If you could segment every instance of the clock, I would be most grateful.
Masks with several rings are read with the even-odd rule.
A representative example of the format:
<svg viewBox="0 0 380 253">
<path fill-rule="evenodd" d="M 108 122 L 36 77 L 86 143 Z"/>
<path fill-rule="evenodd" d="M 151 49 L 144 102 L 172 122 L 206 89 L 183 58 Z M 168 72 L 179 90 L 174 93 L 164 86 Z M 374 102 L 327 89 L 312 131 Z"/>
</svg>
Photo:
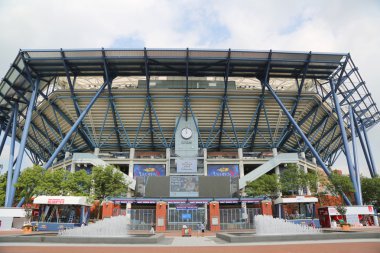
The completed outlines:
<svg viewBox="0 0 380 253">
<path fill-rule="evenodd" d="M 181 130 L 181 134 L 182 138 L 187 139 L 191 138 L 192 136 L 192 130 L 190 128 L 186 127 Z"/>
</svg>

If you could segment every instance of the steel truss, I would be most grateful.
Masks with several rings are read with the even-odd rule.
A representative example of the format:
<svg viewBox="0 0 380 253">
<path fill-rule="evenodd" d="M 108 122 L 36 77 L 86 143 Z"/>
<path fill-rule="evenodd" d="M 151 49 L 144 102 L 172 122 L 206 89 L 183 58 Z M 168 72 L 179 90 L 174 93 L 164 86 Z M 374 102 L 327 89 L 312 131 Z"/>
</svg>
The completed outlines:
<svg viewBox="0 0 380 253">
<path fill-rule="evenodd" d="M 131 148 L 151 150 L 173 148 L 175 133 L 179 124 L 165 118 L 191 117 L 194 121 L 199 139 L 199 147 L 218 150 L 241 148 L 248 151 L 270 150 L 274 147 L 283 152 L 305 152 L 308 158 L 315 157 L 328 176 L 332 172 L 328 169 L 342 152 L 346 155 L 351 178 L 356 189 L 355 202 L 361 204 L 359 173 L 355 135 L 359 138 L 371 176 L 377 176 L 377 171 L 366 132 L 380 121 L 380 113 L 349 54 L 295 53 L 289 52 L 224 50 L 219 51 L 185 50 L 158 50 L 145 48 L 141 50 L 21 50 L 0 85 L 0 129 L 5 136 L 0 143 L 0 154 L 3 149 L 6 137 L 10 136 L 12 145 L 9 162 L 7 191 L 7 207 L 13 204 L 15 189 L 13 185 L 17 182 L 25 149 L 28 156 L 35 163 L 44 164 L 44 168 L 49 168 L 56 159 L 62 159 L 66 152 L 88 152 L 96 148 L 107 150 L 123 151 Z M 211 92 L 193 89 L 190 78 L 219 77 L 223 85 Z M 145 90 L 139 88 L 119 90 L 113 82 L 117 77 L 145 77 Z M 153 88 L 152 77 L 182 77 L 175 91 Z M 243 90 L 230 88 L 230 80 L 237 77 L 259 79 L 259 87 Z M 86 90 L 77 88 L 79 78 L 96 77 L 103 82 Z M 294 89 L 287 91 L 271 82 L 282 79 L 293 82 Z M 13 149 L 16 140 L 21 146 L 15 161 Z M 351 152 L 348 141 L 354 141 Z"/>
</svg>

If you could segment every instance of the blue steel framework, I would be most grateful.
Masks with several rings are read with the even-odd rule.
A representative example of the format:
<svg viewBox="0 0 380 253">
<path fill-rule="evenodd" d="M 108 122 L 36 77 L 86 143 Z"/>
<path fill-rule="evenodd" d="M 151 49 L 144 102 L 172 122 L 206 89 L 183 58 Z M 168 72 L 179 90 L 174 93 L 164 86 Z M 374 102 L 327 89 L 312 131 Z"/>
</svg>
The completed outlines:
<svg viewBox="0 0 380 253">
<path fill-rule="evenodd" d="M 12 148 L 17 139 L 20 143 L 20 149 L 16 160 L 12 163 L 14 155 L 11 147 L 8 179 L 6 207 L 12 205 L 25 148 L 29 150 L 27 154 L 35 164 L 45 162 L 44 168 L 49 168 L 56 158 L 63 158 L 65 152 L 85 152 L 101 147 L 122 151 L 129 148 L 160 149 L 173 147 L 174 136 L 178 123 L 174 128 L 162 127 L 153 100 L 160 96 L 152 95 L 151 76 L 182 76 L 185 81 L 181 83 L 185 94 L 175 96 L 171 93 L 160 98 L 182 99 L 183 105 L 177 115 L 193 118 L 199 138 L 200 148 L 215 149 L 227 149 L 262 150 L 275 148 L 283 152 L 305 152 L 307 157 L 315 157 L 328 176 L 331 172 L 328 167 L 334 163 L 342 151 L 346 156 L 351 178 L 356 189 L 355 202 L 361 204 L 359 173 L 356 143 L 353 142 L 353 161 L 348 143 L 353 135 L 358 136 L 371 176 L 378 175 L 366 132 L 380 120 L 379 111 L 349 54 L 305 53 L 266 51 L 208 50 L 180 50 L 148 49 L 138 50 L 110 49 L 92 50 L 21 50 L 0 85 L 0 109 L 1 129 L 6 137 L 11 136 Z M 253 110 L 248 125 L 240 126 L 234 118 L 230 102 L 238 97 L 229 87 L 229 78 L 256 78 L 261 84 L 255 95 L 237 99 L 257 99 L 257 106 Z M 117 99 L 140 97 L 146 100 L 137 128 L 127 127 L 117 107 Z M 200 126 L 195 119 L 197 115 L 192 108 L 197 98 L 220 99 L 220 105 L 213 123 L 208 126 Z M 191 95 L 189 77 L 218 77 L 223 79 L 222 95 Z M 146 86 L 145 95 L 116 95 L 112 85 L 114 79 L 129 76 L 145 77 Z M 91 132 L 86 116 L 99 98 L 108 100 L 99 138 Z M 84 95 L 75 89 L 77 79 L 83 77 L 97 77 L 103 79 L 103 84 L 97 86 L 96 94 Z M 273 107 L 272 95 L 288 120 L 280 127 L 280 116 L 277 125 L 269 116 L 268 106 Z M 270 82 L 275 79 L 293 80 L 296 88 L 294 93 L 284 93 Z M 314 94 L 317 98 L 310 108 L 301 111 L 300 104 L 307 99 L 306 82 L 312 83 Z M 66 78 L 70 91 L 68 95 L 59 94 L 58 78 Z M 75 116 L 67 113 L 60 103 L 60 99 L 71 100 L 75 110 Z M 112 130 L 106 128 L 106 123 L 110 113 L 113 121 Z M 4 137 L 0 144 L 0 154 L 3 149 L 5 141 Z M 148 128 L 144 127 L 144 117 L 148 117 Z M 108 143 L 114 134 L 117 143 Z M 84 104 L 85 108 L 80 109 L 80 103 Z M 265 127 L 259 124 L 264 120 Z M 259 143 L 258 137 L 265 142 Z"/>
</svg>

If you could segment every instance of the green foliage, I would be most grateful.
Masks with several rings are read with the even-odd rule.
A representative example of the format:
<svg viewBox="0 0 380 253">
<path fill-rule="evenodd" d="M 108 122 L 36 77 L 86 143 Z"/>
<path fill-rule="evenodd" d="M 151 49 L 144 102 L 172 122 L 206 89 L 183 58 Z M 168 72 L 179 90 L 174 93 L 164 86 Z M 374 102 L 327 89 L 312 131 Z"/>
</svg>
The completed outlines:
<svg viewBox="0 0 380 253">
<path fill-rule="evenodd" d="M 20 175 L 18 181 L 15 185 L 17 189 L 16 194 L 16 199 L 21 200 L 21 198 L 25 197 L 25 203 L 30 203 L 31 199 L 34 195 L 39 195 L 40 193 L 40 189 L 39 187 L 43 180 L 44 173 L 45 171 L 41 166 L 35 165 L 34 166 L 24 169 Z"/>
<path fill-rule="evenodd" d="M 89 196 L 90 194 L 92 183 L 92 176 L 87 174 L 88 173 L 84 170 L 80 170 L 73 173 L 69 173 L 67 179 L 65 186 L 65 187 L 67 191 L 68 195 L 79 196 Z"/>
<path fill-rule="evenodd" d="M 273 197 L 277 195 L 279 190 L 280 190 L 280 185 L 278 181 L 278 178 L 276 174 L 268 175 L 270 174 L 265 174 L 256 180 L 249 183 L 246 188 L 246 192 L 248 196 L 269 196 Z"/>
<path fill-rule="evenodd" d="M 298 189 L 307 187 L 308 185 L 308 180 L 307 175 L 303 170 L 299 169 L 298 165 L 296 164 L 287 164 L 287 167 L 281 174 L 280 180 L 281 186 L 282 191 L 286 194 L 286 193 L 291 192 L 292 194 L 297 193 L 298 193 Z"/>
<path fill-rule="evenodd" d="M 54 170 L 46 170 L 39 166 L 35 165 L 22 171 L 19 179 L 16 185 L 17 189 L 17 198 L 19 201 L 22 197 L 26 197 L 28 203 L 33 195 L 56 195 L 91 196 L 91 190 L 94 189 L 95 195 L 96 198 L 103 199 L 108 196 L 116 196 L 126 192 L 127 190 L 127 185 L 124 180 L 122 172 L 112 166 L 102 167 L 94 167 L 91 175 L 89 175 L 83 170 L 72 173 L 62 168 Z M 4 183 L 4 190 L 6 186 L 6 175 L 2 175 L 0 178 L 0 188 Z M 0 193 L 0 202 L 2 199 L 2 193 Z"/>
<path fill-rule="evenodd" d="M 333 172 L 330 177 L 330 181 L 326 186 L 328 190 L 332 195 L 337 196 L 341 195 L 342 192 L 346 194 L 347 195 L 354 192 L 354 188 L 352 183 L 350 177 L 345 175 L 341 175 L 335 172 Z"/>
<path fill-rule="evenodd" d="M 92 170 L 93 188 L 94 186 L 95 197 L 99 199 L 103 199 L 108 196 L 116 196 L 126 192 L 128 186 L 125 182 L 122 172 L 121 173 L 119 169 L 112 166 L 108 166 L 104 167 L 94 167 Z"/>
<path fill-rule="evenodd" d="M 361 180 L 361 185 L 363 201 L 366 204 L 374 205 L 379 211 L 380 205 L 380 177 L 370 178 L 366 178 L 362 177 Z"/>
<path fill-rule="evenodd" d="M 341 215 L 345 215 L 347 211 L 347 210 L 346 206 L 342 205 L 340 205 L 336 206 L 336 208 L 337 212 Z"/>
<path fill-rule="evenodd" d="M 308 186 L 311 193 L 312 194 L 317 194 L 318 192 L 318 187 L 319 177 L 317 172 L 309 172 L 304 176 L 306 177 L 307 185 Z"/>
<path fill-rule="evenodd" d="M 0 206 L 4 206 L 5 205 L 6 189 L 7 173 L 7 172 L 1 175 L 0 176 Z"/>
<path fill-rule="evenodd" d="M 44 173 L 43 178 L 43 179 L 40 183 L 37 189 L 40 194 L 49 195 L 67 195 L 68 191 L 67 186 L 67 181 L 69 177 L 70 172 L 62 168 L 54 170 L 48 170 Z"/>
</svg>

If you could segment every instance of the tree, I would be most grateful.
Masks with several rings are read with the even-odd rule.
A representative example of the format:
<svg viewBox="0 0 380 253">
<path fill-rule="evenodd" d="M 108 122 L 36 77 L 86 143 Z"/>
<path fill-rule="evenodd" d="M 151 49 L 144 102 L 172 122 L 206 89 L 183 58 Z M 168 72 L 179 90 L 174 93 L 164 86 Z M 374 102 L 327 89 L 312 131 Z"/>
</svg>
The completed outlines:
<svg viewBox="0 0 380 253">
<path fill-rule="evenodd" d="M 337 172 L 333 172 L 330 176 L 330 181 L 326 186 L 328 190 L 332 195 L 337 196 L 342 195 L 342 191 L 344 194 L 349 195 L 354 192 L 354 188 L 349 176 L 343 175 L 338 174 Z"/>
<path fill-rule="evenodd" d="M 105 167 L 93 167 L 92 172 L 92 176 L 93 186 L 96 198 L 103 200 L 106 196 L 116 196 L 126 192 L 128 186 L 123 177 L 123 175 L 118 168 L 114 168 L 116 167 L 109 165 Z"/>
<path fill-rule="evenodd" d="M 34 195 L 38 195 L 40 194 L 40 190 L 39 186 L 43 180 L 43 176 L 45 171 L 41 166 L 37 165 L 33 165 L 32 167 L 29 167 L 23 170 L 20 175 L 18 181 L 15 185 L 17 190 L 16 193 L 16 199 L 18 200 L 22 200 L 20 199 L 25 198 L 25 203 L 28 204 L 30 203 L 31 199 Z"/>
<path fill-rule="evenodd" d="M 273 197 L 277 196 L 278 193 L 280 189 L 280 185 L 278 181 L 278 176 L 275 174 L 265 174 L 256 180 L 249 183 L 246 188 L 246 192 L 248 196 L 268 196 Z"/>
<path fill-rule="evenodd" d="M 1 175 L 0 176 L 0 206 L 4 206 L 5 204 L 6 190 L 7 176 L 7 172 Z"/>
<path fill-rule="evenodd" d="M 58 169 L 52 170 L 48 170 L 44 173 L 43 178 L 40 183 L 38 187 L 38 191 L 40 194 L 49 195 L 67 195 L 69 191 L 68 188 L 67 181 L 69 177 L 70 172 L 62 168 Z"/>
<path fill-rule="evenodd" d="M 363 201 L 365 204 L 372 205 L 378 210 L 379 210 L 380 206 L 380 177 L 370 178 L 361 177 L 361 185 Z"/>
<path fill-rule="evenodd" d="M 280 182 L 282 191 L 286 194 L 287 193 L 291 192 L 291 194 L 298 193 L 298 189 L 304 188 L 308 186 L 308 182 L 306 174 L 303 170 L 299 169 L 298 165 L 296 164 L 287 164 L 286 169 L 281 173 Z"/>
<path fill-rule="evenodd" d="M 68 195 L 79 196 L 90 196 L 91 189 L 92 185 L 91 179 L 91 175 L 88 175 L 86 171 L 84 170 L 80 170 L 73 173 L 69 173 L 67 179 L 65 183 L 65 188 L 66 192 Z"/>
</svg>

